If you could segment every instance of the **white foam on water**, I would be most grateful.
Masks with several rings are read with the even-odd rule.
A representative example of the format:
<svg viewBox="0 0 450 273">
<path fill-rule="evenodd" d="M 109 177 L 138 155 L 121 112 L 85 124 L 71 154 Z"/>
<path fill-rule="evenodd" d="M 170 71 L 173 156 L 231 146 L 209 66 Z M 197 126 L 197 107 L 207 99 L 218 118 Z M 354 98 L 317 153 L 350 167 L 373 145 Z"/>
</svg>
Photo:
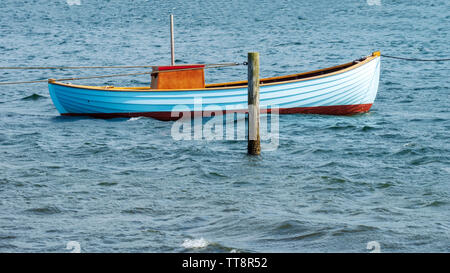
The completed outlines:
<svg viewBox="0 0 450 273">
<path fill-rule="evenodd" d="M 71 6 L 74 5 L 81 5 L 81 0 L 66 0 L 67 4 Z"/>
<path fill-rule="evenodd" d="M 140 119 L 143 117 L 133 117 L 128 120 L 126 121 L 135 121 Z"/>
<path fill-rule="evenodd" d="M 204 248 L 206 247 L 211 243 L 209 242 L 203 238 L 199 238 L 201 239 L 186 239 L 182 244 L 183 247 L 189 249 L 200 248 Z"/>
</svg>

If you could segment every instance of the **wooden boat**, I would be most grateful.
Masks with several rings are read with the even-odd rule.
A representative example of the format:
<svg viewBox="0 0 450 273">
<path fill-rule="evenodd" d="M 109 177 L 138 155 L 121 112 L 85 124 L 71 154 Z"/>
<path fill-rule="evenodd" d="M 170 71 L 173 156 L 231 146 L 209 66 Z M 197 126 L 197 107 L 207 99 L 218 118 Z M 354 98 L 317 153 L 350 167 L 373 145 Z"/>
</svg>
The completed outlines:
<svg viewBox="0 0 450 273">
<path fill-rule="evenodd" d="M 152 86 L 144 87 L 115 87 L 107 86 L 101 87 L 78 85 L 49 80 L 49 91 L 54 104 L 61 115 L 70 116 L 88 116 L 102 118 L 146 116 L 162 120 L 176 120 L 183 115 L 175 114 L 171 111 L 182 109 L 196 113 L 208 110 L 220 114 L 226 114 L 232 112 L 247 112 L 247 81 L 242 81 L 204 85 L 204 69 L 174 72 L 172 67 L 156 67 L 159 73 L 152 76 Z M 349 115 L 368 112 L 374 102 L 378 88 L 380 73 L 380 52 L 375 52 L 370 55 L 355 61 L 332 67 L 304 73 L 261 79 L 260 96 L 260 106 L 265 109 L 277 107 L 280 114 L 292 114 L 296 113 L 336 115 Z M 199 109 L 197 101 L 202 101 Z"/>
</svg>

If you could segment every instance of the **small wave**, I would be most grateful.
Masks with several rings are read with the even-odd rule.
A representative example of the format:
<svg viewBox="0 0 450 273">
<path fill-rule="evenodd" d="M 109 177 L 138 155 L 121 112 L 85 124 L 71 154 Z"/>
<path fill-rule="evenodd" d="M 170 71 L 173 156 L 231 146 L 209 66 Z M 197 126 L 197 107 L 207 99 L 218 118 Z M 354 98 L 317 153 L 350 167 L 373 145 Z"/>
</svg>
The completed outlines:
<svg viewBox="0 0 450 273">
<path fill-rule="evenodd" d="M 347 234 L 351 234 L 369 232 L 373 232 L 379 230 L 378 228 L 374 226 L 362 225 L 358 225 L 356 226 L 348 227 L 344 227 L 339 229 L 335 231 L 330 235 L 335 236 L 342 236 Z"/>
<path fill-rule="evenodd" d="M 315 154 L 325 154 L 333 152 L 332 150 L 328 149 L 316 148 L 318 149 L 313 150 L 312 153 Z"/>
<path fill-rule="evenodd" d="M 301 42 L 290 42 L 286 43 L 282 43 L 277 45 L 277 47 L 284 47 L 294 45 L 301 45 Z M 281 68 L 285 68 L 289 66 L 284 65 L 282 66 L 281 67 Z"/>
<path fill-rule="evenodd" d="M 29 96 L 24 97 L 20 100 L 30 100 L 35 101 L 41 99 L 46 98 L 45 96 L 39 95 L 35 93 Z"/>
<path fill-rule="evenodd" d="M 239 181 L 232 182 L 232 185 L 237 186 L 238 186 L 238 187 L 243 185 L 247 185 L 251 184 L 250 182 L 241 180 Z"/>
<path fill-rule="evenodd" d="M 417 146 L 417 144 L 412 142 L 410 142 L 403 145 L 405 147 L 413 147 Z"/>
<path fill-rule="evenodd" d="M 0 185 L 5 184 L 5 185 L 9 183 L 11 181 L 7 180 L 9 179 L 3 178 L 1 179 L 0 180 Z"/>
<path fill-rule="evenodd" d="M 155 234 L 163 235 L 164 233 L 161 231 L 154 229 L 149 228 L 149 229 L 144 230 L 143 232 L 145 232 Z"/>
<path fill-rule="evenodd" d="M 129 122 L 133 121 L 136 121 L 142 119 L 140 118 L 144 118 L 140 116 L 138 117 L 133 117 L 126 121 L 131 121 Z"/>
<path fill-rule="evenodd" d="M 439 162 L 441 161 L 440 158 L 436 157 L 432 157 L 425 156 L 418 158 L 410 161 L 409 164 L 412 165 L 416 166 L 429 164 L 432 163 Z"/>
<path fill-rule="evenodd" d="M 199 239 L 187 239 L 182 243 L 182 247 L 186 249 L 201 249 L 208 248 L 208 251 L 222 253 L 236 253 L 249 252 L 235 247 L 230 247 L 223 245 L 219 243 L 211 242 L 208 241 L 202 237 Z"/>
<path fill-rule="evenodd" d="M 326 129 L 333 130 L 345 130 L 352 129 L 356 128 L 356 126 L 348 124 L 343 124 L 340 123 L 336 124 L 332 126 L 327 127 Z"/>
<path fill-rule="evenodd" d="M 335 167 L 339 165 L 339 163 L 335 161 L 332 161 L 328 162 L 322 165 L 317 166 L 317 168 L 328 168 Z M 328 178 L 327 176 L 323 176 L 320 178 L 324 178 L 324 179 Z"/>
<path fill-rule="evenodd" d="M 417 155 L 417 152 L 415 150 L 408 148 L 404 149 L 402 149 L 395 153 L 393 154 L 396 155 Z"/>
<path fill-rule="evenodd" d="M 34 214 L 38 214 L 47 215 L 60 213 L 62 211 L 58 208 L 53 206 L 47 206 L 45 207 L 35 208 L 24 210 L 27 212 L 33 213 Z"/>
<path fill-rule="evenodd" d="M 270 239 L 268 240 L 279 241 L 285 241 L 290 242 L 294 241 L 315 240 L 319 239 L 327 235 L 327 232 L 322 231 L 319 231 L 315 232 L 308 232 L 301 234 L 280 238 L 274 239 Z"/>
<path fill-rule="evenodd" d="M 392 182 L 383 182 L 385 183 L 380 183 L 376 185 L 376 188 L 381 189 L 383 189 L 391 187 L 394 185 Z"/>
<path fill-rule="evenodd" d="M 0 244 L 0 249 L 3 249 L 1 250 L 5 249 L 9 250 L 13 249 L 17 249 L 19 248 L 15 245 L 11 244 Z"/>
<path fill-rule="evenodd" d="M 122 210 L 122 213 L 127 214 L 149 214 L 155 213 L 154 209 L 150 208 L 138 207 L 137 207 L 130 209 Z"/>
<path fill-rule="evenodd" d="M 338 177 L 324 176 L 319 177 L 326 182 L 328 182 L 330 184 L 336 184 L 334 183 L 341 184 L 347 182 L 347 180 L 343 178 Z M 330 165 L 332 166 L 336 166 L 337 164 L 335 165 Z"/>
<path fill-rule="evenodd" d="M 5 240 L 16 239 L 17 237 L 18 236 L 10 235 L 0 235 L 0 240 Z"/>
<path fill-rule="evenodd" d="M 104 182 L 106 181 L 98 183 L 98 185 L 103 186 L 114 186 L 118 184 L 117 182 Z"/>
<path fill-rule="evenodd" d="M 379 128 L 374 127 L 366 125 L 362 127 L 361 130 L 362 131 L 364 132 L 369 131 L 378 130 Z"/>
<path fill-rule="evenodd" d="M 380 137 L 385 138 L 386 138 L 390 139 L 395 138 L 399 136 L 398 134 L 388 133 L 386 134 L 381 134 Z"/>
<path fill-rule="evenodd" d="M 210 172 L 204 173 L 204 177 L 212 179 L 217 178 L 217 179 L 222 178 L 227 178 L 228 176 L 224 174 L 217 172 L 212 171 Z"/>
<path fill-rule="evenodd" d="M 209 242 L 203 238 L 199 238 L 201 239 L 185 239 L 181 246 L 187 249 L 191 249 L 204 248 L 211 244 Z"/>
<path fill-rule="evenodd" d="M 434 201 L 426 205 L 426 207 L 441 207 L 447 205 L 447 202 L 443 201 Z"/>
<path fill-rule="evenodd" d="M 307 226 L 303 222 L 296 220 L 288 220 L 280 223 L 273 227 L 272 233 L 279 235 L 284 235 L 289 234 L 289 235 L 297 233 L 302 233 L 307 232 L 309 231 Z"/>
</svg>

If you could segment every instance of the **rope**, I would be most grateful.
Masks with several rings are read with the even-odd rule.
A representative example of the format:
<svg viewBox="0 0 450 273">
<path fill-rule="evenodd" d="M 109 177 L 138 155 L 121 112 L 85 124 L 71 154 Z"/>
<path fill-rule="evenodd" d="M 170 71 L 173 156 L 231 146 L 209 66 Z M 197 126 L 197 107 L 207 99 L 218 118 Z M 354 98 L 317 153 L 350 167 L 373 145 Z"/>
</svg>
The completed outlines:
<svg viewBox="0 0 450 273">
<path fill-rule="evenodd" d="M 429 61 L 433 62 L 444 61 L 449 61 L 450 59 L 450 58 L 444 59 L 424 59 L 410 58 L 400 57 L 392 56 L 381 54 L 382 57 L 397 59 L 403 60 L 414 61 Z"/>
<path fill-rule="evenodd" d="M 120 74 L 104 75 L 96 76 L 78 77 L 68 78 L 56 79 L 53 81 L 64 81 L 79 80 L 88 79 L 103 78 L 116 77 L 127 76 L 138 75 L 151 74 L 154 72 L 145 72 L 141 73 L 134 73 Z M 48 80 L 37 80 L 33 81 L 29 81 L 11 82 L 0 82 L 0 85 L 7 85 L 18 84 L 33 83 L 48 82 Z"/>
<path fill-rule="evenodd" d="M 157 74 L 161 72 L 170 72 L 177 71 L 194 70 L 203 69 L 203 67 L 194 67 L 196 68 L 191 68 L 175 69 L 159 71 L 146 72 L 136 73 L 116 74 L 106 75 L 92 76 L 80 77 L 66 78 L 56 79 L 53 81 L 68 81 L 88 79 L 104 78 L 115 77 L 129 76 L 140 75 L 153 74 L 151 75 Z M 221 64 L 211 64 L 205 65 L 205 69 L 215 68 L 226 67 L 230 66 L 245 65 L 245 63 L 223 63 Z M 28 81 L 10 82 L 0 82 L 0 85 L 7 85 L 20 84 L 35 83 L 48 82 L 48 80 L 36 80 L 32 81 Z"/>
<path fill-rule="evenodd" d="M 219 64 L 211 64 L 204 67 L 185 68 L 181 69 L 174 69 L 159 71 L 155 71 L 149 72 L 152 74 L 156 74 L 162 72 L 170 72 L 179 71 L 192 70 L 196 70 L 203 69 L 218 68 L 225 67 L 243 65 L 247 65 L 245 61 L 244 63 L 237 63 Z"/>
<path fill-rule="evenodd" d="M 142 66 L 65 66 L 67 67 L 62 66 L 34 67 L 19 67 L 21 66 L 14 67 L 16 66 L 8 67 L 0 67 L 1 70 L 40 70 L 47 69 L 51 70 L 60 69 L 99 69 L 120 68 L 151 68 L 156 66 L 158 65 L 144 65 Z M 216 66 L 227 66 L 240 65 L 237 63 L 219 63 L 217 64 L 205 64 L 205 67 Z"/>
<path fill-rule="evenodd" d="M 149 68 L 153 66 L 78 66 L 68 67 L 54 66 L 50 66 L 48 67 L 0 67 L 0 69 L 5 70 L 32 70 L 51 69 L 83 69 L 100 68 L 104 69 L 105 68 Z"/>
<path fill-rule="evenodd" d="M 29 81 L 15 82 L 0 82 L 0 85 L 5 85 L 20 84 L 33 83 L 48 82 L 48 80 L 37 80 L 33 81 Z"/>
</svg>

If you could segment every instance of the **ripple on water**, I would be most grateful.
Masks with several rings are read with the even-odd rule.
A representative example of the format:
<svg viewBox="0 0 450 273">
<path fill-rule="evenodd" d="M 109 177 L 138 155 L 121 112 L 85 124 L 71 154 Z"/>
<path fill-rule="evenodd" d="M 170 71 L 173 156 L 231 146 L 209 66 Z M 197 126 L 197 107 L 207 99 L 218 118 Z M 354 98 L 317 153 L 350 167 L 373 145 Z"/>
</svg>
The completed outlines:
<svg viewBox="0 0 450 273">
<path fill-rule="evenodd" d="M 0 234 L 0 241 L 5 240 L 10 240 L 15 239 L 18 237 L 14 235 L 4 235 Z"/>
<path fill-rule="evenodd" d="M 104 182 L 99 182 L 98 185 L 101 186 L 109 187 L 118 185 L 118 183 L 117 182 L 103 181 Z"/>
<path fill-rule="evenodd" d="M 394 184 L 393 182 L 380 182 L 382 183 L 377 183 L 375 187 L 379 189 L 386 189 L 391 187 L 395 185 Z"/>
<path fill-rule="evenodd" d="M 342 228 L 339 228 L 331 233 L 332 236 L 345 236 L 348 234 L 362 233 L 369 232 L 367 233 L 372 233 L 380 229 L 377 228 L 377 227 L 365 225 L 358 225 L 354 226 L 346 226 Z"/>
<path fill-rule="evenodd" d="M 45 207 L 41 207 L 33 208 L 25 210 L 25 212 L 37 215 L 50 215 L 62 213 L 61 209 L 55 206 L 43 206 Z"/>
<path fill-rule="evenodd" d="M 202 176 L 207 179 L 223 179 L 229 177 L 228 175 L 214 171 L 204 171 L 202 170 L 203 175 Z"/>
<path fill-rule="evenodd" d="M 10 243 L 6 243 L 0 242 L 0 250 L 4 250 L 6 252 L 13 251 L 17 249 L 18 249 L 20 248 L 16 245 Z"/>
<path fill-rule="evenodd" d="M 409 161 L 409 164 L 415 166 L 425 165 L 428 164 L 437 162 L 441 162 L 442 158 L 441 157 L 429 156 L 423 156 Z"/>
<path fill-rule="evenodd" d="M 435 200 L 437 201 L 433 201 L 425 205 L 427 207 L 441 207 L 445 206 L 449 204 L 450 203 L 445 201 L 441 201 Z"/>
<path fill-rule="evenodd" d="M 344 130 L 355 129 L 356 127 L 355 125 L 344 123 L 335 123 L 337 124 L 327 127 L 326 129 L 334 131 L 339 131 Z"/>
<path fill-rule="evenodd" d="M 329 184 L 341 184 L 347 182 L 348 180 L 344 178 L 338 177 L 323 176 L 319 177 L 324 181 L 328 183 Z"/>
<path fill-rule="evenodd" d="M 287 220 L 277 224 L 272 228 L 270 232 L 271 232 L 279 234 L 289 234 L 301 232 L 309 231 L 309 229 L 307 223 L 296 220 Z"/>
<path fill-rule="evenodd" d="M 367 132 L 372 131 L 379 130 L 381 129 L 373 126 L 371 126 L 366 125 L 362 127 L 361 130 L 363 132 Z"/>
<path fill-rule="evenodd" d="M 42 99 L 46 99 L 48 97 L 40 95 L 35 93 L 32 93 L 34 94 L 21 98 L 21 100 L 30 101 L 34 101 Z"/>
<path fill-rule="evenodd" d="M 133 208 L 120 211 L 125 214 L 142 214 L 149 215 L 160 214 L 155 209 L 147 207 L 137 207 Z"/>
<path fill-rule="evenodd" d="M 288 220 L 277 224 L 260 235 L 261 241 L 274 243 L 279 242 L 284 242 L 309 241 L 320 240 L 325 237 L 329 234 L 329 228 L 326 226 L 321 226 L 311 225 L 312 223 L 307 222 L 303 222 L 296 220 Z"/>
</svg>

